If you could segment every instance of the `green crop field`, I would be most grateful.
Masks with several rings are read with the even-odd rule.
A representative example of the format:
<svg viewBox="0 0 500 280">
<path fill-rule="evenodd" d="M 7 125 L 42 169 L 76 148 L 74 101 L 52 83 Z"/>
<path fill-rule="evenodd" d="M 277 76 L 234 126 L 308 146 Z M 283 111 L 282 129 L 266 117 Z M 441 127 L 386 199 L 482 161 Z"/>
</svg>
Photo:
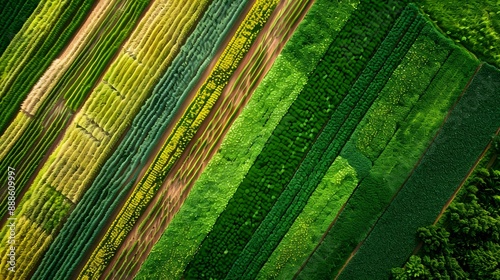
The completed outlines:
<svg viewBox="0 0 500 280">
<path fill-rule="evenodd" d="M 1 279 L 212 279 L 500 279 L 500 162 L 500 5 L 494 0 L 184 0 L 0 0 L 0 239 Z"/>
</svg>

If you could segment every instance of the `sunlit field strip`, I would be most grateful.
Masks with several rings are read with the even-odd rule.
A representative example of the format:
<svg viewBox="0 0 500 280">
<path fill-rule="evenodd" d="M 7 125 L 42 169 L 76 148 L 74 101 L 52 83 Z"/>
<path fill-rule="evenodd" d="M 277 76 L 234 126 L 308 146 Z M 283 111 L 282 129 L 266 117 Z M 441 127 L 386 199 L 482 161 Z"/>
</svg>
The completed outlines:
<svg viewBox="0 0 500 280">
<path fill-rule="evenodd" d="M 153 243 L 159 238 L 161 233 L 179 208 L 189 192 L 189 187 L 194 181 L 215 151 L 214 147 L 221 141 L 223 136 L 237 116 L 237 112 L 243 108 L 256 86 L 256 81 L 265 74 L 263 68 L 270 67 L 277 53 L 284 44 L 285 37 L 289 32 L 292 26 L 307 6 L 308 1 L 281 1 L 267 25 L 271 28 L 266 32 L 262 31 L 252 47 L 256 49 L 251 56 L 244 59 L 249 62 L 239 66 L 240 70 L 238 76 L 233 75 L 217 103 L 212 110 L 215 114 L 210 114 L 208 118 L 204 120 L 203 130 L 199 130 L 179 161 L 175 164 L 179 169 L 174 169 L 168 174 L 166 179 L 155 198 L 125 240 L 114 259 L 119 258 L 115 267 L 107 269 L 113 277 L 123 277 L 123 275 L 134 275 L 133 268 L 139 267 L 141 259 L 150 252 Z M 181 172 L 184 176 L 178 177 Z M 196 138 L 196 144 L 192 143 Z M 141 248 L 142 254 L 138 253 Z M 176 174 L 171 173 L 176 170 Z M 155 236 L 152 241 L 151 236 Z"/>
<path fill-rule="evenodd" d="M 84 21 L 96 0 L 75 0 L 71 1 L 42 1 L 3 54 L 0 60 L 0 71 L 2 75 L 0 82 L 0 110 L 2 114 L 0 118 L 0 132 L 4 131 L 9 122 L 13 119 L 25 97 L 50 65 L 53 59 L 61 52 Z"/>
<path fill-rule="evenodd" d="M 332 34 L 338 33 L 353 10 L 352 1 L 346 1 L 330 6 L 329 1 L 317 0 L 314 4 L 265 77 L 254 93 L 245 108 L 230 129 L 220 148 L 195 184 L 183 205 L 167 228 L 138 275 L 138 279 L 150 279 L 158 269 L 158 261 L 162 263 L 159 275 L 168 279 L 175 279 L 180 277 L 184 271 L 185 267 L 196 251 L 203 238 L 211 228 L 244 175 L 261 150 L 277 124 L 306 82 L 309 74 L 320 59 L 333 39 Z M 317 36 L 308 37 L 310 30 L 317 30 Z"/>
<path fill-rule="evenodd" d="M 214 69 L 201 88 L 163 146 L 162 150 L 148 170 L 145 176 L 137 186 L 97 247 L 79 277 L 84 279 L 86 269 L 90 269 L 92 275 L 104 269 L 105 257 L 117 250 L 130 230 L 158 189 L 162 184 L 163 178 L 181 155 L 185 147 L 192 138 L 216 101 L 230 78 L 230 73 L 234 72 L 260 30 L 271 14 L 278 1 L 257 1 L 252 8 L 242 24 L 238 29 L 216 65 Z"/>
<path fill-rule="evenodd" d="M 134 31 L 132 38 L 139 39 L 145 37 L 153 40 L 143 47 L 151 50 L 147 55 L 137 56 L 142 62 L 135 59 L 127 53 L 122 52 L 111 66 L 104 78 L 108 83 L 101 82 L 93 92 L 66 132 L 58 147 L 51 155 L 18 207 L 18 216 L 37 209 L 42 205 L 51 210 L 46 214 L 48 219 L 54 218 L 57 225 L 53 230 L 57 231 L 64 216 L 53 216 L 59 211 L 56 205 L 40 199 L 44 191 L 48 187 L 55 190 L 75 203 L 83 193 L 87 184 L 110 152 L 113 146 L 122 134 L 157 79 L 169 64 L 177 52 L 180 44 L 184 42 L 191 28 L 206 6 L 206 1 L 190 1 L 188 6 L 178 1 L 168 9 L 162 9 L 162 5 L 166 2 L 155 2 L 151 10 L 159 9 L 164 11 L 157 16 L 159 22 L 153 25 L 145 25 L 140 29 Z M 24 237 L 19 244 L 18 251 L 21 256 L 30 240 L 46 244 L 40 234 L 31 230 L 29 223 L 17 228 L 17 234 Z M 19 268 L 18 272 L 5 275 L 5 277 L 16 277 L 18 273 L 31 270 L 43 251 L 38 251 L 33 258 L 33 262 Z M 2 240 L 6 239 L 7 228 L 2 229 Z M 1 245 L 1 252 L 5 252 L 7 242 Z M 163 27 L 164 31 L 154 30 Z M 182 18 L 173 16 L 182 14 Z M 155 36 L 151 36 L 152 32 L 156 32 Z M 109 85 L 113 86 L 119 93 L 114 90 Z"/>
<path fill-rule="evenodd" d="M 104 48 L 114 52 L 110 45 L 110 41 L 121 44 L 134 25 L 137 19 L 147 4 L 147 0 L 135 1 L 121 0 L 107 3 L 113 3 L 107 8 L 99 3 L 92 12 L 81 30 L 60 57 L 61 60 L 66 58 L 67 65 L 56 71 L 50 72 L 48 79 L 54 79 L 47 88 L 47 83 L 51 80 L 40 80 L 42 88 L 35 87 L 26 100 L 36 108 L 24 107 L 17 116 L 25 114 L 30 117 L 25 120 L 24 128 L 15 135 L 17 141 L 8 143 L 9 147 L 3 160 L 0 164 L 0 169 L 10 166 L 17 170 L 17 200 L 22 198 L 22 191 L 27 185 L 37 166 L 43 165 L 43 156 L 50 151 L 50 147 L 54 147 L 58 144 L 56 138 L 64 133 L 64 128 L 70 123 L 66 121 L 56 125 L 52 120 L 60 116 L 65 116 L 68 120 L 75 110 L 69 106 L 63 96 L 86 96 L 90 91 L 90 87 L 96 83 L 99 76 L 104 69 L 104 64 L 111 63 L 111 54 L 104 57 L 95 53 L 102 53 Z M 6 212 L 6 192 L 1 192 L 1 197 L 0 212 L 3 216 Z M 117 20 L 130 23 L 127 27 L 118 29 L 113 27 Z M 98 64 L 101 66 L 97 69 L 93 68 L 92 76 L 81 70 Z M 9 138 L 9 134 L 5 133 L 0 137 L 0 143 L 6 144 L 2 139 Z M 92 21 L 96 20 L 100 18 L 101 25 L 91 25 Z M 6 174 L 0 174 L 0 179 L 6 180 Z M 33 140 L 30 145 L 25 145 L 27 139 Z M 43 126 L 43 130 L 35 129 Z M 56 132 L 49 134 L 48 130 Z M 89 40 L 82 40 L 88 36 Z M 84 27 L 96 27 L 91 29 Z M 42 109 L 37 112 L 38 108 Z M 16 160 L 17 164 L 13 164 Z"/>
<path fill-rule="evenodd" d="M 83 259 L 88 258 L 85 252 L 91 253 L 93 240 L 98 239 L 102 231 L 107 229 L 106 225 L 108 220 L 112 220 L 115 214 L 115 209 L 119 210 L 125 201 L 124 196 L 132 187 L 145 161 L 153 158 L 152 148 L 161 138 L 163 131 L 174 125 L 172 121 L 181 103 L 191 91 L 190 84 L 199 80 L 202 70 L 216 53 L 219 46 L 230 29 L 232 24 L 241 13 L 243 8 L 247 6 L 246 1 L 232 2 L 228 0 L 212 2 L 203 15 L 170 67 L 155 86 L 152 93 L 135 117 L 130 128 L 110 157 L 100 169 L 98 175 L 79 203 L 77 208 L 70 216 L 46 255 L 34 277 L 47 278 L 65 278 L 72 274 L 74 269 L 80 269 L 77 265 Z M 186 59 L 191 64 L 185 64 Z"/>
</svg>

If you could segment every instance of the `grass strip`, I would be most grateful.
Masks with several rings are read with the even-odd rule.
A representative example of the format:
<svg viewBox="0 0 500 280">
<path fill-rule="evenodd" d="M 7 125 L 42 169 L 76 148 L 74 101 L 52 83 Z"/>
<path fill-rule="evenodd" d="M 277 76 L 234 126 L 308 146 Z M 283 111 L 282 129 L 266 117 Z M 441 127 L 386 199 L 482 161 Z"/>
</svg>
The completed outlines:
<svg viewBox="0 0 500 280">
<path fill-rule="evenodd" d="M 415 18 L 417 14 L 416 7 L 405 9 L 355 84 L 346 97 L 337 108 L 295 174 L 282 193 L 273 207 L 242 252 L 232 267 L 227 279 L 253 279 L 289 229 L 295 219 L 303 209 L 310 196 L 323 177 L 330 166 L 352 134 L 360 121 L 364 116 L 386 83 L 392 73 L 413 43 L 423 25 L 424 21 L 422 17 Z"/>
<path fill-rule="evenodd" d="M 353 10 L 354 1 L 344 1 L 334 4 L 327 0 L 317 0 L 284 48 L 266 77 L 258 87 L 247 105 L 228 133 L 220 149 L 195 184 L 190 194 L 181 208 L 168 227 L 139 272 L 137 279 L 144 279 L 150 277 L 149 271 L 155 271 L 156 275 L 166 279 L 176 279 L 180 277 L 190 259 L 224 207 L 237 186 L 259 153 L 275 127 L 307 80 L 307 77 L 326 50 L 332 39 L 331 34 L 339 31 Z M 336 19 L 331 18 L 331 14 L 336 15 Z"/>
</svg>

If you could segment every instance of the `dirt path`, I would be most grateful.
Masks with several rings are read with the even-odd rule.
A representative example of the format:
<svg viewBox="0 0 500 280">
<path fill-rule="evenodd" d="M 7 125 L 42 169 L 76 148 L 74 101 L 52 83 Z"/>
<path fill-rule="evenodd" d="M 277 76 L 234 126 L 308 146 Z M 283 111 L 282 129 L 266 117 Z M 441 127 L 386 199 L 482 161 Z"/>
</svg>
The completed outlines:
<svg viewBox="0 0 500 280">
<path fill-rule="evenodd" d="M 85 39 L 98 28 L 98 24 L 102 22 L 104 16 L 100 16 L 104 13 L 108 16 L 112 12 L 106 10 L 110 4 L 106 1 L 99 1 L 94 3 L 92 8 L 90 10 L 87 18 L 75 33 L 73 37 L 69 40 L 69 44 L 66 45 L 58 56 L 54 60 L 45 72 L 33 87 L 20 108 L 32 115 L 35 115 L 37 110 L 40 106 L 40 103 L 48 97 L 47 94 L 50 93 L 57 83 L 66 72 L 73 62 L 83 50 L 88 42 Z"/>
<path fill-rule="evenodd" d="M 170 123 L 164 131 L 158 142 L 159 144 L 154 147 L 144 165 L 136 168 L 132 173 L 133 174 L 140 169 L 139 175 L 137 176 L 138 180 L 143 177 L 162 147 L 161 143 L 163 143 L 167 140 L 176 124 L 181 118 L 183 114 L 182 114 L 187 108 L 190 102 L 194 97 L 198 89 L 202 86 L 203 82 L 210 73 L 211 69 L 215 66 L 216 60 L 213 60 L 209 65 L 202 75 L 198 83 L 193 88 L 182 105 L 178 108 L 179 113 L 175 115 Z M 93 252 L 98 246 L 99 242 L 94 242 L 85 254 L 81 261 L 72 274 L 72 278 L 76 278 L 80 273 Z M 124 204 L 133 192 L 133 187 L 119 205 L 115 209 L 108 219 L 111 221 L 114 220 L 121 210 Z M 223 48 L 230 40 L 233 29 L 228 34 L 226 39 L 222 42 L 221 47 L 216 54 L 217 59 L 222 54 Z M 108 223 L 100 232 L 96 237 L 95 240 L 101 240 L 107 232 L 112 223 Z M 129 129 L 127 129 L 117 143 L 117 147 L 122 142 Z M 109 272 L 109 264 L 108 268 L 104 271 L 103 275 Z M 146 11 L 151 7 L 152 1 L 147 8 Z M 248 6 L 244 12 L 249 9 Z M 242 19 L 241 17 L 237 21 Z"/>
<path fill-rule="evenodd" d="M 243 21 L 246 15 L 256 0 L 250 0 L 239 16 L 235 21 L 232 28 L 228 32 L 222 43 L 221 43 L 212 60 L 200 77 L 195 85 L 188 94 L 185 100 L 181 105 L 167 127 L 158 143 L 150 154 L 149 158 L 141 168 L 138 178 L 143 178 L 149 168 L 167 140 L 170 136 L 175 126 L 180 120 L 201 87 L 209 76 L 226 47 L 236 32 L 239 26 Z M 136 235 L 138 235 L 138 227 L 147 217 L 147 215 L 158 202 L 161 196 L 157 194 L 162 192 L 163 188 L 160 188 L 155 196 L 151 201 L 149 205 L 141 216 L 132 230 L 128 235 L 108 265 L 99 279 L 104 279 L 109 276 L 116 277 L 115 274 L 118 271 L 113 270 L 117 263 L 117 256 L 121 255 L 123 250 L 124 244 L 134 243 L 137 239 Z M 119 207 L 117 207 L 113 214 L 109 219 L 112 220 L 117 216 L 124 204 L 132 194 L 133 188 L 131 189 Z M 101 240 L 110 227 L 106 227 L 95 240 Z M 153 244 L 149 243 L 147 250 L 149 252 L 152 248 Z M 92 251 L 96 248 L 97 244 L 94 244 Z"/>
<path fill-rule="evenodd" d="M 152 248 L 184 201 L 192 186 L 207 164 L 209 159 L 216 153 L 231 124 L 239 114 L 250 97 L 250 95 L 263 78 L 300 21 L 296 20 L 291 28 L 283 30 L 280 13 L 287 7 L 282 0 L 268 22 L 279 21 L 275 29 L 271 30 L 272 24 L 266 24 L 249 51 L 240 64 L 220 97 L 182 155 L 176 162 L 170 171 L 164 183 L 134 228 L 124 241 L 101 278 L 110 277 L 114 278 L 127 277 L 136 274 Z M 250 63 L 254 57 L 264 54 L 266 61 L 255 71 Z M 139 226 L 153 210 L 154 218 L 139 232 Z M 196 172 L 188 174 L 190 178 L 179 178 L 183 170 L 190 170 L 197 167 Z M 195 94 L 197 89 L 205 80 L 210 72 L 207 71 L 191 94 Z M 199 149 L 197 145 L 204 142 L 212 143 L 212 146 Z M 312 3 L 311 0 L 299 17 L 301 20 Z M 126 274 L 128 265 L 134 263 L 131 275 Z M 139 241 L 141 245 L 135 247 L 140 249 L 130 250 Z M 235 24 L 231 33 L 235 32 L 239 24 Z M 217 58 L 212 61 L 210 69 L 215 65 Z M 164 206 L 160 208 L 154 208 L 159 203 Z M 224 49 L 219 49 L 218 58 Z M 183 106 L 186 107 L 190 104 L 186 101 Z M 242 74 L 244 78 L 236 82 Z M 258 77 L 251 76 L 256 72 Z M 232 36 L 227 38 L 228 43 Z M 176 117 L 180 119 L 181 113 Z M 224 108 L 226 104 L 229 108 Z M 178 112 L 183 112 L 184 108 Z"/>
<path fill-rule="evenodd" d="M 76 112 L 72 114 L 70 113 L 65 125 L 56 138 L 52 143 L 35 170 L 31 175 L 26 185 L 18 195 L 16 200 L 20 201 L 29 188 L 28 188 L 33 182 L 39 172 L 46 163 L 48 159 L 53 152 L 59 144 L 65 134 L 66 130 L 73 122 L 75 117 L 80 111 L 83 106 L 81 106 Z M 123 46 L 128 40 L 131 34 L 131 32 L 124 40 L 113 57 L 107 64 L 103 70 L 101 74 L 94 84 L 89 92 L 92 93 L 94 89 L 101 80 L 104 75 L 107 71 L 112 63 L 120 52 Z M 92 14 L 100 7 L 96 3 L 89 12 L 89 17 L 92 17 Z M 151 3 L 150 3 L 142 13 L 135 25 L 137 25 L 144 16 Z M 60 57 L 72 54 L 67 46 L 65 50 Z M 51 112 L 58 113 L 65 112 L 65 110 L 54 108 L 53 107 Z M 1 221 L 2 226 L 6 221 L 7 216 L 5 214 Z M 84 105 L 91 94 L 88 94 L 82 103 Z M 75 34 L 73 38 L 70 42 L 73 42 L 78 35 L 80 31 Z M 53 121 L 57 116 L 49 115 L 48 118 L 52 118 Z M 58 102 L 54 102 L 53 106 L 57 106 Z M 91 22 L 87 20 L 86 23 L 88 26 Z M 105 2 L 107 1 L 101 1 L 99 4 Z M 84 30 L 82 26 L 79 30 Z M 30 275 L 30 277 L 32 276 L 33 270 Z M 112 12 L 108 14 L 112 16 Z M 70 111 L 69 109 L 66 110 Z"/>
</svg>

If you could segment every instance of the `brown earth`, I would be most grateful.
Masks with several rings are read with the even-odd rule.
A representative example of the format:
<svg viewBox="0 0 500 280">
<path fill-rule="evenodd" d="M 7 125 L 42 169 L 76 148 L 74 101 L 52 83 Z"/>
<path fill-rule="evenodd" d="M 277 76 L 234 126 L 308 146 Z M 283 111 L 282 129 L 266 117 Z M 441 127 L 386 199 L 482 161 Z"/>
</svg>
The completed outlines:
<svg viewBox="0 0 500 280">
<path fill-rule="evenodd" d="M 300 3 L 301 13 L 292 20 L 285 22 L 283 14 L 292 13 L 294 5 L 281 0 L 271 17 L 242 61 L 218 100 L 186 149 L 169 173 L 164 183 L 144 213 L 139 219 L 106 269 L 101 278 L 126 279 L 135 275 L 153 247 L 187 196 L 192 186 L 220 146 L 224 136 L 249 99 L 252 93 L 268 71 L 279 53 L 313 2 Z M 198 84 L 192 91 L 189 100 L 193 98 L 195 93 L 210 72 L 206 71 Z M 223 50 L 221 48 L 208 69 L 212 69 Z M 153 218 L 139 231 L 140 225 L 146 221 L 148 214 L 153 214 Z M 264 57 L 264 62 L 260 64 L 256 63 L 255 57 Z M 230 34 L 234 34 L 240 23 L 234 25 Z M 190 102 L 185 102 L 180 112 L 184 112 Z M 153 158 L 147 164 L 142 170 L 141 177 L 145 172 Z M 179 114 L 171 124 L 175 124 L 183 115 Z M 167 138 L 173 128 L 169 128 L 165 135 L 163 141 Z M 156 147 L 155 155 L 162 147 Z M 229 36 L 225 46 L 233 36 Z M 208 146 L 203 145 L 210 142 Z M 243 18 L 237 22 L 242 22 Z"/>
</svg>

